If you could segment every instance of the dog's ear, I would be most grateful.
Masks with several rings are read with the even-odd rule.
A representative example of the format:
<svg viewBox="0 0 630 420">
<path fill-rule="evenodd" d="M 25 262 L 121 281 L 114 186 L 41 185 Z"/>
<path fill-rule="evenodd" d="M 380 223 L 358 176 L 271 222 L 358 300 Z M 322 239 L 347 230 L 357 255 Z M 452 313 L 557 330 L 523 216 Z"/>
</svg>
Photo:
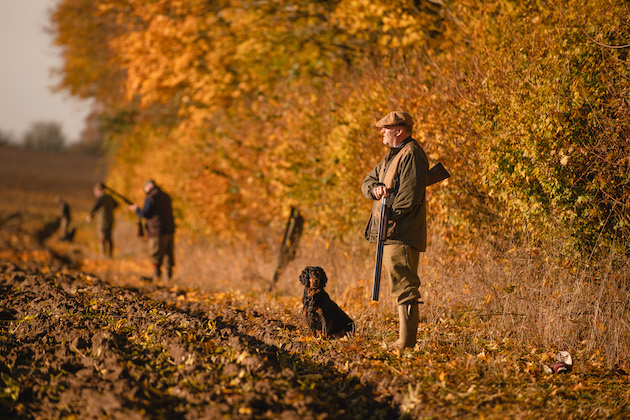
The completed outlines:
<svg viewBox="0 0 630 420">
<path fill-rule="evenodd" d="M 318 278 L 320 279 L 319 284 L 320 287 L 323 288 L 326 286 L 328 280 L 325 271 L 320 267 L 315 267 L 315 269 L 317 273 Z"/>
<path fill-rule="evenodd" d="M 301 273 L 299 277 L 300 283 L 305 286 L 308 286 L 309 282 L 309 267 L 306 267 Z"/>
</svg>

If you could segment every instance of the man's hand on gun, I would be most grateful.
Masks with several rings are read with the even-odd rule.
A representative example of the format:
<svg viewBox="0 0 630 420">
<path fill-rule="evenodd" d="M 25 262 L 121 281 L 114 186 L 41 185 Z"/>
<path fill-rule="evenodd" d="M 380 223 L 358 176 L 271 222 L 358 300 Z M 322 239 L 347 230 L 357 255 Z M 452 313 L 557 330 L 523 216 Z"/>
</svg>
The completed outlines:
<svg viewBox="0 0 630 420">
<path fill-rule="evenodd" d="M 380 185 L 380 186 L 375 187 L 372 193 L 374 196 L 376 200 L 380 200 L 383 196 L 389 198 L 390 195 L 387 189 L 384 185 Z"/>
</svg>

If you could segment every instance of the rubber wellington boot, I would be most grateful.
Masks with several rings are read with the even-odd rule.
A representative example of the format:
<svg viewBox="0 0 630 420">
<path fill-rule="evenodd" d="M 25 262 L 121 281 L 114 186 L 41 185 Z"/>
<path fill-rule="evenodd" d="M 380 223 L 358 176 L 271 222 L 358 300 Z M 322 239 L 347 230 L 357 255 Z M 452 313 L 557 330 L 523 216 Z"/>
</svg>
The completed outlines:
<svg viewBox="0 0 630 420">
<path fill-rule="evenodd" d="M 392 346 L 393 348 L 397 348 L 402 351 L 405 348 L 410 348 L 414 347 L 417 341 L 417 329 L 419 322 L 419 312 L 418 303 L 414 302 L 403 304 L 398 306 L 399 320 L 399 339 Z"/>
</svg>

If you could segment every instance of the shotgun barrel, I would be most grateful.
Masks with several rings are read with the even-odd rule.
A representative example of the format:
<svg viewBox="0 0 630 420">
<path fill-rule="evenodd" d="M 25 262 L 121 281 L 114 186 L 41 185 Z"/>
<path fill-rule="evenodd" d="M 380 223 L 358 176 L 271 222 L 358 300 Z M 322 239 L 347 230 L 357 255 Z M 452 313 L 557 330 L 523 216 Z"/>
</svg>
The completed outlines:
<svg viewBox="0 0 630 420">
<path fill-rule="evenodd" d="M 116 196 L 127 204 L 130 205 L 134 204 L 133 202 L 121 194 L 109 187 L 105 185 L 104 186 L 105 190 L 109 191 L 111 193 Z M 144 230 L 143 226 L 142 219 L 141 217 L 138 217 L 137 226 L 137 236 L 139 237 L 143 237 L 144 235 Z"/>
<path fill-rule="evenodd" d="M 131 205 L 133 204 L 133 202 L 121 194 L 109 187 L 110 186 L 105 185 L 104 187 L 107 191 L 116 196 L 120 199 L 123 200 L 126 204 Z"/>
<path fill-rule="evenodd" d="M 380 282 L 381 278 L 381 273 L 383 254 L 383 248 L 387 235 L 387 230 L 388 216 L 386 203 L 387 199 L 384 195 L 381 200 L 380 219 L 379 224 L 376 256 L 375 261 L 375 267 L 371 301 L 378 301 L 379 297 Z"/>
</svg>

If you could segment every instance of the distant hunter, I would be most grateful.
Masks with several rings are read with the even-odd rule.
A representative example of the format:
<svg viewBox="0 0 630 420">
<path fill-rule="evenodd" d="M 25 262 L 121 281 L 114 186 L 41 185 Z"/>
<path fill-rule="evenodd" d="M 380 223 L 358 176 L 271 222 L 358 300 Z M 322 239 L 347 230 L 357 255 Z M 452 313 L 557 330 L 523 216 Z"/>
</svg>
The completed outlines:
<svg viewBox="0 0 630 420">
<path fill-rule="evenodd" d="M 153 180 L 149 179 L 144 183 L 143 188 L 146 195 L 145 201 L 143 207 L 139 208 L 136 204 L 129 205 L 129 209 L 135 212 L 138 216 L 146 219 L 147 233 L 150 257 L 153 268 L 153 280 L 160 280 L 162 273 L 162 265 L 165 259 L 166 275 L 168 280 L 172 279 L 175 262 L 174 253 L 174 241 L 175 225 L 171 200 L 170 196 L 161 189 L 157 185 Z"/>
<path fill-rule="evenodd" d="M 114 223 L 114 210 L 118 205 L 112 196 L 105 192 L 105 185 L 99 181 L 93 188 L 93 192 L 95 199 L 93 206 L 86 218 L 86 223 L 90 223 L 95 215 L 97 218 L 97 231 L 101 252 L 104 256 L 112 257 L 114 245 L 112 235 Z"/>
</svg>

